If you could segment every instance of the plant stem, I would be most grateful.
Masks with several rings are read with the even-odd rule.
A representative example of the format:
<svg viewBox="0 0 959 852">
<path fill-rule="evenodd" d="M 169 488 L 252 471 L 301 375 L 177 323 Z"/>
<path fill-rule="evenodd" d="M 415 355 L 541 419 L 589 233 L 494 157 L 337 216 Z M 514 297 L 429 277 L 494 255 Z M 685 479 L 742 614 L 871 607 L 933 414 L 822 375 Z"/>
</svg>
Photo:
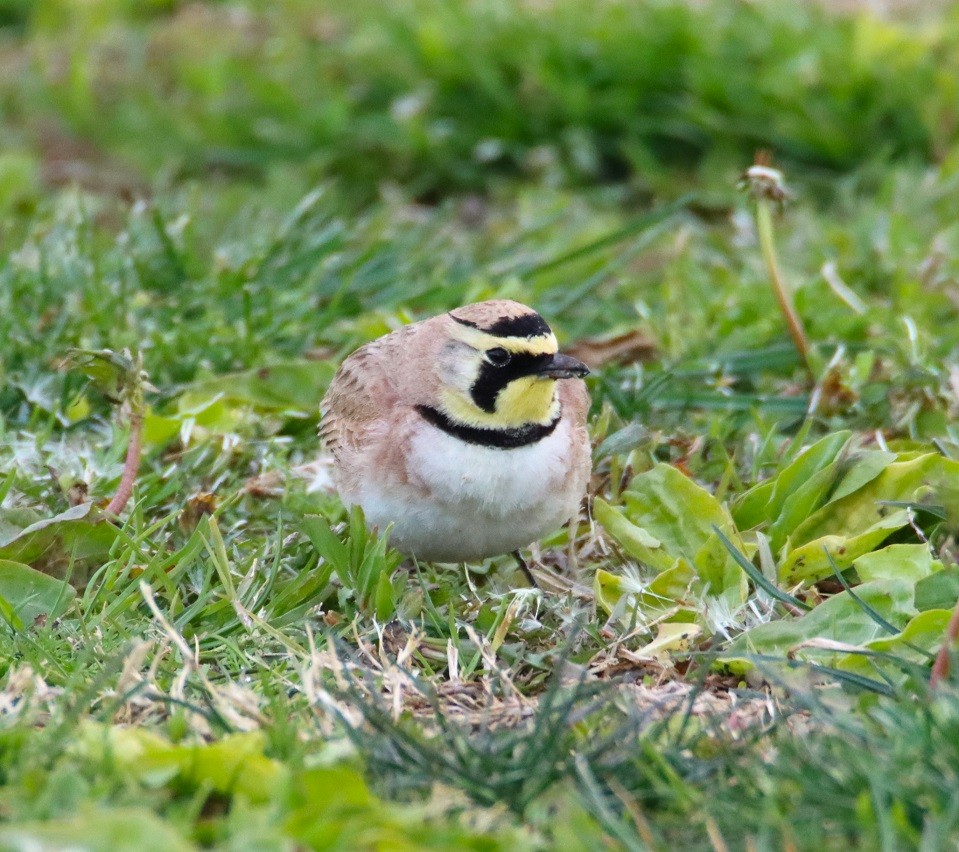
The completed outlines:
<svg viewBox="0 0 959 852">
<path fill-rule="evenodd" d="M 947 628 L 945 640 L 937 655 L 932 668 L 930 678 L 930 687 L 934 688 L 949 675 L 951 650 L 959 637 L 959 601 L 957 601 Z"/>
<path fill-rule="evenodd" d="M 779 268 L 774 241 L 771 202 L 764 198 L 756 198 L 756 214 L 757 228 L 761 250 L 768 274 L 781 311 L 786 321 L 789 332 L 795 346 L 801 357 L 808 372 L 813 375 L 809 361 L 809 343 L 801 320 L 793 305 L 791 296 L 783 279 Z"/>
<path fill-rule="evenodd" d="M 141 460 L 143 415 L 141 411 L 135 409 L 130 416 L 130 436 L 121 479 L 116 493 L 106 508 L 107 513 L 117 515 L 122 511 L 131 497 Z"/>
</svg>

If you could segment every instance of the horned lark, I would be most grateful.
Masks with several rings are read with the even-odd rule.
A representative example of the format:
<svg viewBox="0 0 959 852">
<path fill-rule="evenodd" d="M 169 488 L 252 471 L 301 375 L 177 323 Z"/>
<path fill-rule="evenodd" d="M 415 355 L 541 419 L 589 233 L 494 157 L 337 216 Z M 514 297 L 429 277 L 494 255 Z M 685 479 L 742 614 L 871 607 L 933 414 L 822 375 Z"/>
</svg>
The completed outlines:
<svg viewBox="0 0 959 852">
<path fill-rule="evenodd" d="M 496 300 L 469 305 L 403 328 L 367 344 L 348 357 L 338 371 L 323 402 L 320 436 L 333 455 L 332 478 L 345 504 L 362 506 L 368 523 L 384 530 L 392 523 L 390 543 L 401 551 L 426 561 L 462 562 L 518 551 L 575 516 L 592 468 L 585 420 L 589 398 L 583 378 L 589 369 L 575 358 L 558 353 L 556 338 L 540 314 L 514 301 Z"/>
</svg>

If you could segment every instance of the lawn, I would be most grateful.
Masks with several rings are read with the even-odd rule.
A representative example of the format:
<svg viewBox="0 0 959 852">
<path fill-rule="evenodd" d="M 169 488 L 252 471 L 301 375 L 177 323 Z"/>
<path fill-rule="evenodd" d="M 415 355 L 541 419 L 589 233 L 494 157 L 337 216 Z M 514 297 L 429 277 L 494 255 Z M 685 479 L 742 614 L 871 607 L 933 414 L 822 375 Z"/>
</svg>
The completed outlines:
<svg viewBox="0 0 959 852">
<path fill-rule="evenodd" d="M 0 849 L 117 849 L 948 849 L 959 843 L 959 675 L 932 671 L 959 595 L 959 5 L 782 3 L 771 0 L 408 0 L 180 2 L 176 0 L 0 0 Z M 406 561 L 338 502 L 318 440 L 319 402 L 340 360 L 359 345 L 406 323 L 494 296 L 520 300 L 542 312 L 565 350 L 589 362 L 594 470 L 588 512 L 527 553 L 539 587 L 533 589 L 510 557 L 458 567 Z M 130 499 L 115 515 L 128 446 L 142 427 L 142 459 Z"/>
</svg>

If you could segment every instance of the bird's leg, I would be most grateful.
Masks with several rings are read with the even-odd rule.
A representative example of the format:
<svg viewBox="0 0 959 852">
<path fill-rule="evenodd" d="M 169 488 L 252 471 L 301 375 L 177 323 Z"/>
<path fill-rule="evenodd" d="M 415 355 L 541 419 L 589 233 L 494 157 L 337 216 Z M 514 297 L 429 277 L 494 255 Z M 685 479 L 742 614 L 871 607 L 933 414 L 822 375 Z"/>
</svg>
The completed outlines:
<svg viewBox="0 0 959 852">
<path fill-rule="evenodd" d="M 539 586 L 527 563 L 524 559 L 519 550 L 517 550 L 512 552 L 512 556 L 516 559 L 518 565 L 530 583 L 534 588 L 538 588 Z"/>
</svg>

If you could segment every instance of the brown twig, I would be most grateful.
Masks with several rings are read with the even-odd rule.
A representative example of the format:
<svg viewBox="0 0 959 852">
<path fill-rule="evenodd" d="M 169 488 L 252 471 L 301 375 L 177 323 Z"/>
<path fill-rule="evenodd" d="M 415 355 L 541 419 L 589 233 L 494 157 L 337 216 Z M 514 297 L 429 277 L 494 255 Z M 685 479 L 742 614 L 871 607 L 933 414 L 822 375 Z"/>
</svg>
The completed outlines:
<svg viewBox="0 0 959 852">
<path fill-rule="evenodd" d="M 950 658 L 952 650 L 959 636 L 959 601 L 957 601 L 947 628 L 945 640 L 937 655 L 931 670 L 930 681 L 930 687 L 934 688 L 949 675 L 950 667 Z"/>
<path fill-rule="evenodd" d="M 143 415 L 141 411 L 134 410 L 131 414 L 130 423 L 130 436 L 122 474 L 118 489 L 106 509 L 107 513 L 117 515 L 122 511 L 131 497 L 140 465 L 142 452 L 142 437 Z"/>
<path fill-rule="evenodd" d="M 148 391 L 156 391 L 143 369 L 142 354 L 138 352 L 135 356 L 127 349 L 120 353 L 108 349 L 98 350 L 72 349 L 62 363 L 67 367 L 75 367 L 84 371 L 107 398 L 118 407 L 117 421 L 128 419 L 130 426 L 130 434 L 121 479 L 116 492 L 105 510 L 106 514 L 116 516 L 125 508 L 132 494 L 141 462 L 144 418 L 146 410 L 144 395 Z"/>
</svg>

